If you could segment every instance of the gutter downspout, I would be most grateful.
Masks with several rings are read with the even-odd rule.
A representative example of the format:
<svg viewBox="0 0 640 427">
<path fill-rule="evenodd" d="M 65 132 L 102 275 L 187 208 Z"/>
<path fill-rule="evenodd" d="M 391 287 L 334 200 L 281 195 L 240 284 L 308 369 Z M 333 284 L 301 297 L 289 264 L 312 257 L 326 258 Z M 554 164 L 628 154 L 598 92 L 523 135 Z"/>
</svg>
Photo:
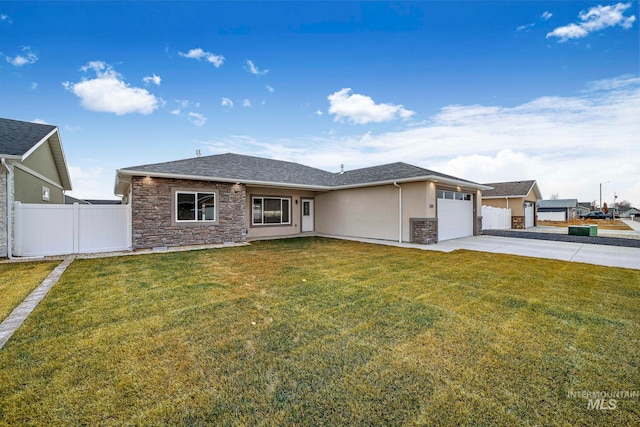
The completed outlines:
<svg viewBox="0 0 640 427">
<path fill-rule="evenodd" d="M 402 244 L 402 219 L 403 221 L 402 214 L 402 187 L 395 181 L 394 180 L 393 185 L 399 189 L 399 235 L 398 242 Z"/>
<path fill-rule="evenodd" d="M 13 259 L 12 252 L 12 209 L 11 196 L 12 192 L 11 189 L 11 185 L 13 181 L 13 171 L 11 170 L 6 162 L 6 160 L 4 157 L 0 159 L 2 164 L 7 170 L 6 192 L 7 204 L 6 208 L 7 228 L 7 258 L 11 260 Z"/>
</svg>

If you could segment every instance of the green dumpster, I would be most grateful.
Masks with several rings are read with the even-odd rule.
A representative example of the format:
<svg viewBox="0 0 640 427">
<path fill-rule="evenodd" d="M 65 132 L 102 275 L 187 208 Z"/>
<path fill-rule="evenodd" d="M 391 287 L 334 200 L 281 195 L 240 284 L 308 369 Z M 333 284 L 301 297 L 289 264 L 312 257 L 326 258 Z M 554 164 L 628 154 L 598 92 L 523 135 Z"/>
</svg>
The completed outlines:
<svg viewBox="0 0 640 427">
<path fill-rule="evenodd" d="M 597 225 L 589 225 L 585 226 L 568 226 L 568 234 L 578 236 L 597 236 Z"/>
</svg>

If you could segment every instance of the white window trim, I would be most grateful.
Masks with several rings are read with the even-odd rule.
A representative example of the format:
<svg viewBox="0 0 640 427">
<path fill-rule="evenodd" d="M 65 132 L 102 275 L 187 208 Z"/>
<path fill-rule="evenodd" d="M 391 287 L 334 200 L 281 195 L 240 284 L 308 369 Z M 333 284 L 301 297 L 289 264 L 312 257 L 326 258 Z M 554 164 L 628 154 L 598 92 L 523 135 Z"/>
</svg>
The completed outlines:
<svg viewBox="0 0 640 427">
<path fill-rule="evenodd" d="M 273 226 L 292 225 L 292 205 L 292 198 L 283 196 L 252 196 L 251 201 L 251 226 Z M 288 222 L 270 223 L 266 223 L 264 219 L 264 200 L 267 199 L 280 200 L 282 209 L 282 201 L 287 199 L 288 203 Z M 256 199 L 262 199 L 262 222 L 258 223 L 254 222 L 254 218 L 253 214 L 254 204 Z"/>
</svg>

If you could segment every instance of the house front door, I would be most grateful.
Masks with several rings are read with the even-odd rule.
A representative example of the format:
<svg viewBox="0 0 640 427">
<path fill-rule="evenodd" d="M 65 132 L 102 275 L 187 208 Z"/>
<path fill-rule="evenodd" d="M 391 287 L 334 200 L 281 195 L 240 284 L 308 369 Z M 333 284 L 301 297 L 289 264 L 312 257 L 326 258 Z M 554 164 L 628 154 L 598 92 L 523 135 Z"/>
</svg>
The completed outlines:
<svg viewBox="0 0 640 427">
<path fill-rule="evenodd" d="M 314 200 L 310 199 L 302 199 L 301 204 L 302 202 L 302 211 L 301 232 L 314 232 Z"/>
</svg>

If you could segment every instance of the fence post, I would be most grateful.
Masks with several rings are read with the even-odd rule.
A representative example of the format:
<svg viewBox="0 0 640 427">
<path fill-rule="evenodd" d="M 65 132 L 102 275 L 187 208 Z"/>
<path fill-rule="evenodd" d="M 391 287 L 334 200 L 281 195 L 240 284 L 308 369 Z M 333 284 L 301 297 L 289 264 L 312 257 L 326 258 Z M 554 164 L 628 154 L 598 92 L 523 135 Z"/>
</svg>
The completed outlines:
<svg viewBox="0 0 640 427">
<path fill-rule="evenodd" d="M 21 201 L 14 201 L 13 232 L 13 255 L 18 256 L 22 256 L 22 218 Z M 7 242 L 11 245 L 11 239 Z"/>
<path fill-rule="evenodd" d="M 79 203 L 75 202 L 73 205 L 73 253 L 79 253 Z"/>
</svg>

